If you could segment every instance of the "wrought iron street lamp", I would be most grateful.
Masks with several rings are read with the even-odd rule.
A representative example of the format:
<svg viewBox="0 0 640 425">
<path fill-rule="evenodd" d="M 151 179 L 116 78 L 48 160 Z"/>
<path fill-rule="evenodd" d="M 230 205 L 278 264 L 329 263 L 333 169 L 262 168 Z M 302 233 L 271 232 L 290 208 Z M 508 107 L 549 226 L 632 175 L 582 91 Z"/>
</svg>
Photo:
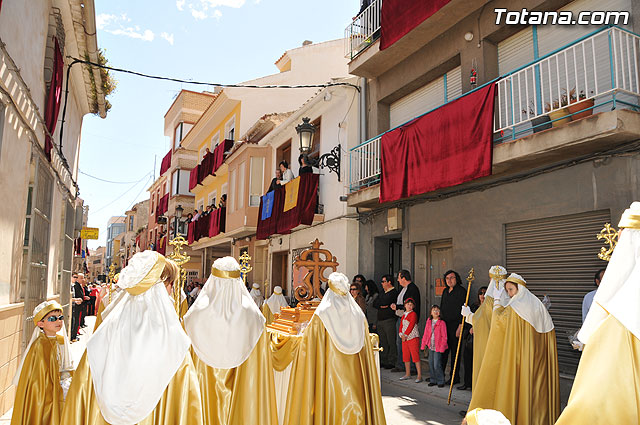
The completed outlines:
<svg viewBox="0 0 640 425">
<path fill-rule="evenodd" d="M 322 169 L 323 168 L 328 168 L 330 172 L 333 171 L 337 176 L 340 182 L 340 163 L 341 145 L 339 144 L 328 153 L 324 154 L 318 158 L 308 158 L 311 166 Z M 302 123 L 296 126 L 296 130 L 299 136 L 300 145 L 299 149 L 301 154 L 305 155 L 311 152 L 313 138 L 316 130 L 315 125 L 311 124 L 309 117 L 302 117 Z"/>
<path fill-rule="evenodd" d="M 175 215 L 174 234 L 174 239 L 177 237 L 178 227 L 184 208 L 179 204 L 175 209 Z"/>
</svg>

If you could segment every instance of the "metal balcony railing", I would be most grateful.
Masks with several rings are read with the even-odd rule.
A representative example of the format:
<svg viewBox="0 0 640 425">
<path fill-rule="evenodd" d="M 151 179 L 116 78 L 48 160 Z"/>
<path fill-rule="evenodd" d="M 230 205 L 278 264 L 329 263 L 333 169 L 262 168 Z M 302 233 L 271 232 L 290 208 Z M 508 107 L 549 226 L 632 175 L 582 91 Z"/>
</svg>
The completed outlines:
<svg viewBox="0 0 640 425">
<path fill-rule="evenodd" d="M 640 36 L 624 29 L 613 27 L 604 27 L 524 66 L 508 73 L 486 84 L 498 84 L 494 116 L 494 143 L 498 144 L 582 118 L 586 115 L 621 108 L 640 110 Z M 380 156 L 381 134 L 351 149 L 350 154 L 350 188 L 351 192 L 379 183 L 381 170 Z"/>
<path fill-rule="evenodd" d="M 345 29 L 345 57 L 352 59 L 367 47 L 373 43 L 379 36 L 380 32 L 380 13 L 382 5 L 382 0 L 373 0 L 369 6 L 352 21 Z"/>
</svg>

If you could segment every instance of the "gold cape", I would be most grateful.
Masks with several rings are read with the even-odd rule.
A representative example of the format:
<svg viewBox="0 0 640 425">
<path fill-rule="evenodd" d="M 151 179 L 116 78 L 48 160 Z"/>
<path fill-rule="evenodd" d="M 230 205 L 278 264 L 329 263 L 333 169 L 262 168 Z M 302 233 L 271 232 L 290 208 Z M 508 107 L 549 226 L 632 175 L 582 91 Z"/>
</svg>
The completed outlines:
<svg viewBox="0 0 640 425">
<path fill-rule="evenodd" d="M 475 387 L 486 347 L 492 320 L 494 299 L 490 296 L 486 296 L 484 301 L 476 311 L 473 316 L 473 370 L 472 387 Z"/>
<path fill-rule="evenodd" d="M 640 356 L 640 341 L 613 316 L 609 315 L 591 336 L 582 354 L 567 406 L 556 423 L 558 425 L 591 424 L 640 424 Z"/>
<path fill-rule="evenodd" d="M 105 306 L 102 302 L 101 303 L 100 301 L 98 310 L 96 314 L 96 318 L 93 330 L 93 333 L 103 321 L 103 317 L 102 316 L 104 311 L 106 307 Z"/>
<path fill-rule="evenodd" d="M 262 304 L 261 310 L 266 319 L 266 325 L 268 325 L 272 323 L 275 318 L 268 305 L 266 301 Z"/>
<path fill-rule="evenodd" d="M 277 425 L 276 403 L 271 359 L 266 331 L 264 331 L 253 350 L 248 359 L 236 368 L 228 369 L 212 368 L 199 358 L 192 349 L 195 367 L 198 374 L 200 388 L 203 395 L 202 408 L 206 425 L 244 425 L 248 424 L 271 425 Z"/>
<path fill-rule="evenodd" d="M 485 352 L 477 382 L 473 389 L 469 412 L 475 408 L 494 409 L 500 411 L 515 425 L 553 425 L 560 413 L 559 378 L 555 329 L 547 333 L 540 334 L 527 322 L 520 317 L 510 306 L 501 312 L 493 315 L 491 328 L 487 344 L 490 349 Z"/>
<path fill-rule="evenodd" d="M 359 353 L 351 355 L 343 354 L 334 345 L 320 318 L 314 315 L 303 334 L 293 362 L 284 421 L 285 425 L 322 425 L 326 424 L 359 425 L 386 425 L 381 395 L 378 373 L 370 337 L 365 339 L 365 344 Z"/>
<path fill-rule="evenodd" d="M 184 361 L 168 385 L 154 410 L 137 425 L 193 424 L 198 425 L 203 425 L 203 420 L 201 408 L 202 402 L 196 375 L 191 358 L 188 354 Z M 108 425 L 101 414 L 93 388 L 93 383 L 86 352 L 85 352 L 77 368 L 70 388 L 68 393 L 62 415 L 62 425 Z"/>
<path fill-rule="evenodd" d="M 48 338 L 42 333 L 31 346 L 24 361 L 17 388 L 11 421 L 11 425 L 56 425 L 60 424 L 63 399 L 63 392 L 60 382 L 59 366 L 57 355 L 56 339 Z"/>
</svg>

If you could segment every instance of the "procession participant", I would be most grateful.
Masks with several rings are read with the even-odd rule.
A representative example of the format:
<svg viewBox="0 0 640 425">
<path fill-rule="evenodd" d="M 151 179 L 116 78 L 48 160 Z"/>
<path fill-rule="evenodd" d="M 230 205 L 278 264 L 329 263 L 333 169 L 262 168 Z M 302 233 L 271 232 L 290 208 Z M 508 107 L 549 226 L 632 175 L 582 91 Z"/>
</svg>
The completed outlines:
<svg viewBox="0 0 640 425">
<path fill-rule="evenodd" d="M 262 312 L 266 319 L 266 324 L 272 323 L 274 319 L 274 315 L 280 313 L 281 308 L 288 307 L 288 303 L 282 293 L 282 288 L 279 286 L 275 286 L 273 290 L 273 294 L 266 300 L 262 307 Z"/>
<path fill-rule="evenodd" d="M 637 402 L 640 397 L 640 356 L 640 311 L 638 304 L 640 293 L 640 202 L 634 202 L 623 214 L 618 227 L 623 229 L 610 261 L 578 337 L 584 347 L 567 406 L 556 423 L 560 425 L 588 423 L 593 424 L 640 424 L 640 407 Z"/>
<path fill-rule="evenodd" d="M 469 410 L 479 407 L 499 410 L 513 423 L 520 425 L 553 425 L 560 412 L 559 379 L 556 340 L 554 325 L 546 308 L 538 298 L 527 289 L 525 280 L 513 272 L 506 280 L 505 289 L 512 299 L 504 310 L 493 317 L 487 346 L 492 348 L 485 351 L 481 369 L 473 392 Z"/>
<path fill-rule="evenodd" d="M 492 318 L 494 311 L 494 301 L 497 302 L 496 309 L 505 307 L 508 302 L 509 297 L 504 290 L 504 284 L 507 276 L 507 272 L 505 268 L 499 265 L 495 265 L 490 268 L 489 272 L 490 282 L 487 288 L 484 301 L 475 313 L 471 312 L 471 308 L 463 304 L 461 313 L 465 317 L 465 321 L 473 326 L 473 356 L 472 389 L 475 385 L 487 345 Z"/>
<path fill-rule="evenodd" d="M 156 251 L 145 251 L 134 255 L 119 276 L 118 285 L 122 290 L 104 311 L 102 324 L 94 333 L 87 345 L 87 350 L 76 371 L 63 412 L 62 423 L 66 425 L 128 425 L 133 424 L 156 425 L 185 423 L 198 425 L 203 423 L 201 407 L 202 402 L 196 375 L 189 351 L 190 342 L 179 321 L 172 300 L 167 294 L 165 283 L 175 281 L 178 277 L 170 261 Z"/>
<path fill-rule="evenodd" d="M 260 289 L 260 285 L 257 283 L 253 283 L 252 288 L 250 292 L 251 297 L 258 307 L 259 308 L 261 307 L 264 301 L 264 299 L 261 293 Z"/>
<path fill-rule="evenodd" d="M 462 286 L 462 281 L 459 274 L 453 270 L 447 270 L 443 276 L 446 284 L 446 288 L 442 293 L 440 308 L 441 308 L 441 316 L 445 323 L 447 328 L 447 342 L 448 348 L 443 357 L 442 367 L 444 372 L 450 357 L 450 378 L 444 383 L 448 385 L 452 380 L 454 385 L 460 382 L 460 360 L 457 356 L 456 349 L 458 346 L 458 339 L 462 331 L 462 317 L 460 313 L 462 307 L 465 303 L 467 290 Z"/>
<path fill-rule="evenodd" d="M 329 287 L 302 335 L 299 348 L 293 362 L 284 419 L 284 425 L 340 424 L 379 425 L 386 425 L 380 389 L 379 377 L 365 315 L 349 293 L 349 280 L 344 274 L 334 272 L 328 277 Z"/>
<path fill-rule="evenodd" d="M 206 424 L 242 425 L 247 424 L 277 425 L 277 416 L 272 362 L 265 326 L 265 318 L 249 294 L 240 277 L 240 266 L 232 256 L 216 259 L 212 267 L 212 271 L 200 294 L 187 313 L 184 319 L 185 328 L 192 341 L 196 368 L 203 397 L 203 411 Z"/>
<path fill-rule="evenodd" d="M 61 424 L 61 414 L 63 402 L 70 384 L 73 367 L 69 350 L 69 342 L 66 335 L 62 306 L 57 301 L 45 301 L 36 306 L 33 313 L 34 331 L 16 372 L 13 383 L 16 387 L 15 401 L 12 414 L 11 425 L 31 424 L 56 425 Z"/>
<path fill-rule="evenodd" d="M 501 412 L 493 410 L 477 408 L 467 413 L 465 418 L 462 423 L 462 425 L 511 425 L 511 423 Z"/>
</svg>

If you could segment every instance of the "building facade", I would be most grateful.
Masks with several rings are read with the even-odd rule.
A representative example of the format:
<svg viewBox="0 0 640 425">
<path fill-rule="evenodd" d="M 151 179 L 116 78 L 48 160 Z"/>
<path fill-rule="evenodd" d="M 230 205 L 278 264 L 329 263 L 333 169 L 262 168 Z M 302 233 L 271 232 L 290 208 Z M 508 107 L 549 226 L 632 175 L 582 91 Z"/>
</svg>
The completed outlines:
<svg viewBox="0 0 640 425">
<path fill-rule="evenodd" d="M 125 212 L 125 229 L 123 243 L 125 259 L 124 265 L 126 265 L 131 257 L 137 252 L 143 250 L 146 243 L 147 228 L 149 217 L 149 199 L 137 203 L 129 210 Z"/>
<path fill-rule="evenodd" d="M 607 264 L 597 258 L 601 244 L 595 237 L 606 222 L 616 223 L 625 207 L 638 198 L 637 170 L 640 164 L 637 152 L 640 130 L 637 48 L 640 13 L 637 3 L 626 0 L 528 1 L 519 1 L 517 7 L 506 1 L 451 1 L 394 43 L 383 46 L 379 27 L 358 29 L 353 25 L 366 17 L 360 16 L 346 28 L 353 35 L 345 48 L 351 57 L 350 72 L 366 80 L 366 115 L 362 116 L 366 135 L 349 153 L 351 166 L 348 205 L 359 209 L 359 271 L 378 282 L 383 274 L 396 274 L 402 268 L 410 270 L 424 298 L 423 305 L 438 304 L 444 287 L 443 272 L 454 268 L 464 277 L 472 266 L 477 272 L 471 295 L 488 282 L 487 270 L 498 263 L 523 276 L 534 294 L 551 299 L 550 312 L 557 330 L 560 373 L 570 385 L 580 355 L 570 347 L 567 336 L 580 328 L 582 297 L 594 288 L 593 275 Z M 381 201 L 385 167 L 396 168 L 398 173 L 413 166 L 404 158 L 386 162 L 381 146 L 391 139 L 394 127 L 412 128 L 415 117 L 427 120 L 431 114 L 443 115 L 492 84 L 496 84 L 490 141 L 491 159 L 489 175 L 388 202 Z M 542 25 L 496 25 L 496 8 L 556 11 L 630 11 L 631 19 L 613 27 Z M 365 14 L 381 14 L 381 2 L 375 0 Z M 417 142 L 435 143 L 427 131 Z M 468 126 L 451 118 L 454 127 Z M 425 320 L 427 309 L 423 309 L 421 321 Z"/>
<path fill-rule="evenodd" d="M 76 202 L 78 193 L 77 180 L 81 128 L 84 115 L 94 112 L 105 118 L 106 111 L 101 72 L 95 72 L 92 79 L 89 70 L 79 65 L 68 68 L 72 57 L 97 59 L 98 49 L 96 35 L 94 1 L 88 0 L 27 2 L 16 0 L 4 0 L 0 12 L 0 181 L 5 182 L 0 191 L 3 201 L 0 205 L 0 214 L 3 218 L 0 228 L 0 346 L 5 347 L 0 354 L 0 413 L 4 413 L 12 404 L 15 388 L 10 384 L 22 351 L 30 335 L 33 324 L 29 318 L 37 304 L 48 299 L 57 299 L 67 309 L 70 295 L 70 283 L 74 257 L 74 241 L 80 231 L 82 208 Z M 61 83 L 68 78 L 69 95 L 65 98 Z M 62 122 L 62 109 L 66 102 L 66 113 Z M 93 83 L 99 88 L 92 94 Z"/>
<path fill-rule="evenodd" d="M 108 269 L 113 264 L 118 270 L 121 266 L 120 251 L 123 235 L 126 230 L 126 216 L 114 216 L 109 219 L 107 229 L 106 251 L 105 258 L 105 264 Z"/>
<path fill-rule="evenodd" d="M 87 266 L 89 271 L 88 280 L 92 282 L 99 280 L 103 282 L 106 281 L 105 277 L 107 273 L 105 266 L 105 257 L 106 247 L 101 246 L 90 252 L 87 262 Z"/>
</svg>

